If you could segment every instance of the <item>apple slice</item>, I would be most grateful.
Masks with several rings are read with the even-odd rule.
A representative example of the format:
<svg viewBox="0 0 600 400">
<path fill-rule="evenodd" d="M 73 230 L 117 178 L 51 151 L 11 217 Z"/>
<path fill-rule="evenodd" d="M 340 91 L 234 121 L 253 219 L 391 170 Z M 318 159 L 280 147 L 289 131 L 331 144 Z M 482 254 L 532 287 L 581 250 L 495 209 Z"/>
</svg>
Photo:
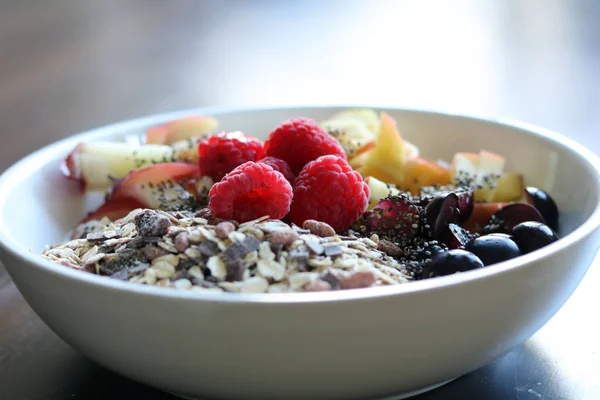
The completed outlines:
<svg viewBox="0 0 600 400">
<path fill-rule="evenodd" d="M 451 171 L 452 179 L 456 180 L 458 185 L 460 185 L 464 182 L 469 183 L 475 181 L 480 160 L 480 154 L 459 152 L 455 154 L 452 160 L 450 170 Z"/>
<path fill-rule="evenodd" d="M 328 120 L 339 120 L 352 119 L 357 120 L 362 122 L 373 135 L 379 130 L 380 119 L 378 115 L 374 110 L 370 109 L 349 109 L 337 113 L 331 116 Z"/>
<path fill-rule="evenodd" d="M 80 181 L 82 186 L 86 190 L 104 190 L 110 187 L 115 180 L 125 178 L 129 172 L 143 168 L 153 164 L 171 162 L 175 160 L 173 147 L 163 145 L 146 145 L 140 146 L 119 142 L 92 142 L 79 144 L 68 156 L 62 166 L 63 173 L 68 177 Z"/>
<path fill-rule="evenodd" d="M 218 121 L 212 117 L 202 116 L 189 116 L 160 125 L 151 128 L 147 130 L 145 140 L 146 144 L 172 144 L 190 138 L 205 137 L 209 134 L 215 132 L 218 126 Z"/>
<path fill-rule="evenodd" d="M 374 148 L 367 152 L 363 163 L 358 171 L 364 176 L 372 176 L 387 183 L 401 183 L 403 180 L 403 167 L 405 159 L 404 148 L 404 144 L 396 125 L 396 122 L 386 113 L 381 114 L 379 131 L 376 136 L 376 144 Z"/>
<path fill-rule="evenodd" d="M 477 168 L 477 176 L 475 182 L 475 201 L 491 201 L 492 195 L 499 179 L 503 172 L 505 164 L 505 158 L 496 154 L 483 150 L 479 154 L 479 164 Z"/>
<path fill-rule="evenodd" d="M 344 149 L 347 157 L 350 159 L 357 155 L 361 150 L 364 152 L 366 148 L 373 148 L 375 143 L 374 139 L 375 135 L 367 127 L 361 120 L 347 118 L 349 119 L 334 119 L 323 121 L 320 125 L 325 131 L 338 140 Z"/>
<path fill-rule="evenodd" d="M 117 220 L 126 216 L 135 209 L 144 207 L 144 205 L 134 199 L 128 198 L 122 198 L 120 199 L 108 200 L 97 209 L 86 216 L 80 223 L 80 224 L 96 220 L 100 220 L 105 217 L 112 221 Z"/>
<path fill-rule="evenodd" d="M 492 192 L 489 201 L 492 202 L 512 202 L 519 201 L 523 195 L 524 191 L 524 187 L 523 176 L 520 174 L 504 172 L 497 181 L 495 189 Z"/>
<path fill-rule="evenodd" d="M 199 177 L 199 168 L 195 165 L 184 163 L 166 163 L 149 166 L 143 169 L 131 172 L 127 177 L 115 183 L 107 197 L 107 201 L 112 201 L 120 199 L 133 199 L 147 208 L 167 210 L 171 211 L 188 209 L 195 205 L 195 199 L 190 190 L 195 193 L 195 186 L 190 183 Z"/>
<path fill-rule="evenodd" d="M 368 186 L 370 190 L 369 209 L 371 209 L 381 200 L 390 196 L 397 196 L 401 194 L 400 190 L 393 186 L 377 179 L 371 176 L 365 178 L 365 182 Z"/>
</svg>

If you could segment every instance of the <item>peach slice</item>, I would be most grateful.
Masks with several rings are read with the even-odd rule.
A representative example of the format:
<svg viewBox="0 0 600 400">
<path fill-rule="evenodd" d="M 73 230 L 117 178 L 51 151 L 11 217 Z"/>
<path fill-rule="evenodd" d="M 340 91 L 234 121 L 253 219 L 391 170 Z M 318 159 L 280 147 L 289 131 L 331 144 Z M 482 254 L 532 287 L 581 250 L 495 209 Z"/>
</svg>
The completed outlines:
<svg viewBox="0 0 600 400">
<path fill-rule="evenodd" d="M 402 182 L 403 178 L 403 167 L 405 159 L 404 155 L 404 144 L 396 125 L 396 123 L 387 113 L 381 113 L 380 124 L 379 130 L 376 136 L 376 144 L 374 148 L 367 152 L 362 165 L 358 170 L 363 176 L 373 176 L 380 180 L 389 183 L 395 183 Z"/>
<path fill-rule="evenodd" d="M 450 170 L 439 164 L 422 158 L 417 157 L 406 161 L 403 168 L 404 175 L 403 180 L 399 185 L 401 189 L 410 191 L 414 195 L 418 195 L 421 188 L 425 186 L 442 185 L 450 184 L 451 176 Z"/>
<path fill-rule="evenodd" d="M 190 138 L 199 137 L 204 137 L 216 130 L 218 126 L 218 121 L 212 117 L 202 116 L 190 116 L 179 119 L 157 126 L 148 129 L 146 133 L 145 142 L 148 144 L 170 144 Z"/>
</svg>

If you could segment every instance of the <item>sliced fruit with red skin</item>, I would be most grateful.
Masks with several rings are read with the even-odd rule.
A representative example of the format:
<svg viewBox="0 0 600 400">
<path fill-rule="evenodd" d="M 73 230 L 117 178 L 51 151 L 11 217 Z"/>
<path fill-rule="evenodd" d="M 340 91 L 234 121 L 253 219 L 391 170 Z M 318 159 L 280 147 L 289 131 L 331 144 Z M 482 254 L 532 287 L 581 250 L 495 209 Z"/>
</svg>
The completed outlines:
<svg viewBox="0 0 600 400">
<path fill-rule="evenodd" d="M 405 196 L 395 196 L 381 200 L 374 206 L 372 210 L 365 213 L 365 219 L 368 231 L 386 234 L 398 232 L 408 239 L 412 238 L 416 233 L 419 230 L 412 225 L 419 224 L 419 208 L 415 205 Z"/>
<path fill-rule="evenodd" d="M 163 164 L 157 164 L 131 173 L 125 178 L 116 182 L 107 197 L 108 200 L 125 199 L 133 199 L 147 208 L 156 208 L 168 210 L 186 209 L 193 205 L 194 197 L 190 192 L 195 190 L 193 181 L 199 177 L 199 170 L 197 166 L 185 163 L 167 163 Z"/>
<path fill-rule="evenodd" d="M 475 204 L 474 192 L 470 191 L 463 191 L 461 192 L 455 192 L 458 198 L 458 205 L 460 213 L 459 220 L 458 218 L 458 223 L 461 224 L 465 222 L 469 219 L 473 212 Z"/>
<path fill-rule="evenodd" d="M 80 223 L 84 223 L 95 220 L 100 220 L 105 217 L 113 221 L 115 221 L 126 216 L 132 211 L 138 208 L 142 208 L 146 206 L 135 199 L 129 198 L 120 198 L 118 199 L 108 200 L 97 209 L 86 216 Z"/>
<path fill-rule="evenodd" d="M 471 239 L 468 234 L 468 231 L 456 224 L 450 223 L 447 228 L 443 236 L 439 240 L 440 242 L 445 244 L 449 249 L 455 249 L 460 248 L 467 244 Z"/>
<path fill-rule="evenodd" d="M 501 208 L 490 217 L 490 223 L 494 223 L 498 222 L 507 230 L 506 234 L 512 232 L 513 227 L 523 222 L 527 222 L 531 221 L 535 222 L 546 223 L 539 211 L 534 207 L 530 205 L 521 203 L 512 203 L 514 204 L 509 204 Z"/>
<path fill-rule="evenodd" d="M 171 144 L 191 138 L 205 137 L 216 130 L 218 126 L 218 121 L 212 117 L 200 116 L 189 116 L 162 124 L 151 128 L 147 130 L 145 140 L 146 144 Z"/>
<path fill-rule="evenodd" d="M 454 156 L 452 160 L 450 169 L 452 178 L 455 179 L 468 181 L 475 180 L 479 163 L 480 155 L 475 153 L 457 152 Z"/>
<path fill-rule="evenodd" d="M 175 161 L 174 151 L 170 146 L 160 145 L 147 145 L 139 146 L 122 142 L 91 142 L 79 144 L 66 158 L 62 166 L 63 174 L 69 178 L 79 181 L 83 189 L 91 191 L 108 189 L 114 181 L 125 177 L 131 172 L 155 164 Z"/>
</svg>

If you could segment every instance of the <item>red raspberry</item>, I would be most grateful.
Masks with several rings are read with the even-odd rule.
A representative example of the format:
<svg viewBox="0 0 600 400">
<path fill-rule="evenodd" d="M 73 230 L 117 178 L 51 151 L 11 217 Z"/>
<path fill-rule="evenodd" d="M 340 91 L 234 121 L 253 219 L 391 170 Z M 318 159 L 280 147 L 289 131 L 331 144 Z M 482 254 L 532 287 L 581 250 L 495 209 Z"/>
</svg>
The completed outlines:
<svg viewBox="0 0 600 400">
<path fill-rule="evenodd" d="M 274 219 L 281 219 L 288 213 L 292 200 L 292 187 L 282 174 L 268 165 L 261 163 L 247 162 L 235 168 L 219 182 L 213 185 L 209 193 L 209 207 L 214 216 L 228 220 L 234 220 L 241 223 L 267 215 Z"/>
<path fill-rule="evenodd" d="M 295 174 L 291 170 L 288 164 L 284 161 L 280 159 L 273 157 L 268 156 L 258 161 L 259 163 L 263 163 L 270 166 L 275 170 L 283 174 L 290 184 L 293 184 L 295 178 Z"/>
<path fill-rule="evenodd" d="M 341 145 L 335 138 L 328 134 L 313 120 L 306 118 L 291 118 L 280 124 L 269 136 L 265 144 L 265 155 L 279 158 L 287 162 L 294 174 L 298 174 L 307 163 L 321 156 L 330 154 L 339 156 L 345 159 L 346 155 Z"/>
<path fill-rule="evenodd" d="M 264 157 L 264 150 L 262 142 L 255 138 L 244 135 L 242 132 L 231 132 L 229 133 L 222 133 L 211 136 L 201 141 L 198 148 L 199 158 L 200 176 L 208 176 L 212 178 L 214 182 L 220 181 L 226 174 L 230 172 L 236 167 L 248 161 L 255 161 Z"/>
<path fill-rule="evenodd" d="M 359 173 L 354 171 L 344 159 L 328 154 L 308 163 L 297 177 L 294 184 L 294 197 L 289 216 L 292 222 L 301 226 L 305 220 L 312 219 L 328 223 L 339 233 L 345 230 L 363 214 L 367 208 L 369 197 L 369 189 Z"/>
</svg>

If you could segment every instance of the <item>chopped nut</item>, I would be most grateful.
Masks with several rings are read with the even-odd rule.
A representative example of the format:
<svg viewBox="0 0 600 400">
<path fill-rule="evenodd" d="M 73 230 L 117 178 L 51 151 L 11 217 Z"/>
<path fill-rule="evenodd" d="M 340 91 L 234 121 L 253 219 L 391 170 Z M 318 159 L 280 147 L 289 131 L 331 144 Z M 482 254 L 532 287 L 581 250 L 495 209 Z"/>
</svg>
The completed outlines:
<svg viewBox="0 0 600 400">
<path fill-rule="evenodd" d="M 291 228 L 286 228 L 288 229 L 283 229 L 274 231 L 270 234 L 269 239 L 272 244 L 279 244 L 284 246 L 288 246 L 290 245 L 299 238 L 299 234 Z"/>
<path fill-rule="evenodd" d="M 156 270 L 153 268 L 149 268 L 145 270 L 144 274 L 145 280 L 147 284 L 152 285 L 156 282 L 157 277 L 156 274 Z"/>
<path fill-rule="evenodd" d="M 377 244 L 377 249 L 385 253 L 390 256 L 394 257 L 401 256 L 403 252 L 402 251 L 402 250 L 399 246 L 392 242 L 388 240 L 384 239 L 380 239 L 378 246 Z"/>
<path fill-rule="evenodd" d="M 204 275 L 201 268 L 198 266 L 192 266 L 188 271 L 188 275 L 192 277 L 193 278 L 204 279 Z"/>
<path fill-rule="evenodd" d="M 353 273 L 346 277 L 340 278 L 341 288 L 344 289 L 349 289 L 364 288 L 372 286 L 377 280 L 377 277 L 375 273 L 371 271 L 358 271 Z"/>
<path fill-rule="evenodd" d="M 174 243 L 176 248 L 179 252 L 184 252 L 189 246 L 189 234 L 185 231 L 178 233 L 175 237 Z"/>
<path fill-rule="evenodd" d="M 328 291 L 332 290 L 332 286 L 327 282 L 320 279 L 318 279 L 308 284 L 304 287 L 304 290 L 308 292 Z"/>
<path fill-rule="evenodd" d="M 304 229 L 308 229 L 311 233 L 320 237 L 330 237 L 336 234 L 335 230 L 328 224 L 324 222 L 309 219 L 304 222 L 302 226 Z"/>
<path fill-rule="evenodd" d="M 235 227 L 232 223 L 228 221 L 224 221 L 216 225 L 215 230 L 215 235 L 220 239 L 226 239 L 230 233 L 234 231 Z"/>
</svg>

